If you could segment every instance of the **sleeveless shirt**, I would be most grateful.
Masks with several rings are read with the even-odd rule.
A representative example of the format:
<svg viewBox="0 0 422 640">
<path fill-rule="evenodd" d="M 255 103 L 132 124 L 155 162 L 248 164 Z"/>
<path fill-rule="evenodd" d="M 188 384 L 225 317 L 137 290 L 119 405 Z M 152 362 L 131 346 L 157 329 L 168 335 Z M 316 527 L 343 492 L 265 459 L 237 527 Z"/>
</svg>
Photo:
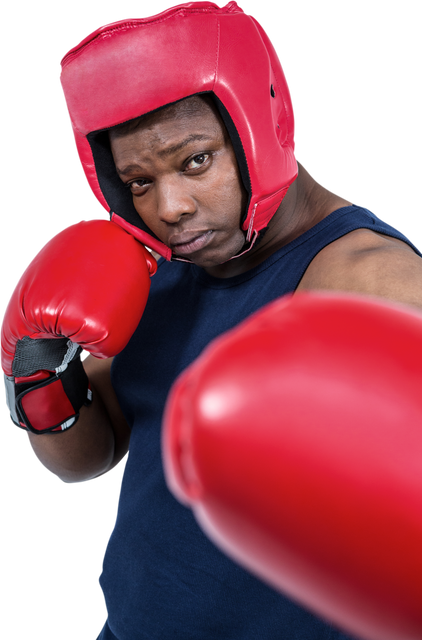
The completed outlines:
<svg viewBox="0 0 422 640">
<path fill-rule="evenodd" d="M 109 617 L 98 640 L 347 640 L 348 636 L 270 588 L 228 559 L 203 534 L 189 509 L 179 504 L 166 487 L 162 467 L 160 438 L 162 414 L 168 392 L 178 374 L 189 365 L 214 338 L 236 325 L 267 303 L 296 289 L 308 265 L 321 249 L 352 230 L 364 228 L 403 240 L 419 253 L 404 236 L 363 208 L 349 206 L 337 210 L 253 269 L 234 277 L 224 279 L 212 277 L 200 268 L 190 263 L 160 261 L 156 275 L 152 278 L 150 295 L 144 315 L 128 346 L 113 360 L 112 382 L 131 431 L 129 453 L 123 480 L 116 524 L 107 549 L 101 580 Z"/>
</svg>

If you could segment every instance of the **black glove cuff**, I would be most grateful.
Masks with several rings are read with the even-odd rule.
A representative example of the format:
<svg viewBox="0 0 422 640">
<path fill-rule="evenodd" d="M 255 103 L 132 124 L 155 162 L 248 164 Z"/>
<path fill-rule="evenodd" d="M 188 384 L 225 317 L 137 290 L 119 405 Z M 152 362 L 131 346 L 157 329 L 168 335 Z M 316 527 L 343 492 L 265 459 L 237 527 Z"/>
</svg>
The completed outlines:
<svg viewBox="0 0 422 640">
<path fill-rule="evenodd" d="M 22 380 L 22 377 L 17 384 L 15 378 L 6 376 L 6 391 L 8 404 L 13 422 L 18 426 L 34 433 L 62 432 L 75 424 L 78 418 L 81 407 L 90 404 L 92 397 L 88 379 L 79 356 L 79 354 L 59 372 L 51 373 L 50 377 L 40 381 Z"/>
</svg>

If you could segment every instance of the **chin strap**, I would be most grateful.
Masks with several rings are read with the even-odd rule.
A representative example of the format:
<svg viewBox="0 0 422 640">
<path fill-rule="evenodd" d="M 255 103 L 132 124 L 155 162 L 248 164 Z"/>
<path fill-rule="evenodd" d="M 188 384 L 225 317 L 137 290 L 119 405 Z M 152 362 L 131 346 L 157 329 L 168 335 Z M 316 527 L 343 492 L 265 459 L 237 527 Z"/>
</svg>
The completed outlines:
<svg viewBox="0 0 422 640">
<path fill-rule="evenodd" d="M 237 254 L 230 258 L 227 262 L 234 259 L 239 257 L 249 252 L 253 247 L 258 239 L 259 234 L 258 230 L 253 232 L 252 240 L 248 242 L 248 240 L 242 248 L 241 252 Z"/>
<path fill-rule="evenodd" d="M 251 242 L 246 241 L 242 248 L 240 252 L 230 258 L 222 263 L 220 264 L 224 264 L 228 262 L 245 254 L 251 250 L 255 244 L 260 232 L 254 230 L 252 240 Z M 189 259 L 176 256 L 172 255 L 171 260 L 193 264 L 193 261 Z"/>
</svg>

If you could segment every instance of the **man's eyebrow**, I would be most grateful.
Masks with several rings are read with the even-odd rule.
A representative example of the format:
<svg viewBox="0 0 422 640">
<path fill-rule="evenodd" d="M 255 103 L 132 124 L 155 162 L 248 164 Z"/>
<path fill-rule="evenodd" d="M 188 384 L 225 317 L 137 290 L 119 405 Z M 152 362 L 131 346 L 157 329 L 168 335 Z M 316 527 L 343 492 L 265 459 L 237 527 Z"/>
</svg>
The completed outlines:
<svg viewBox="0 0 422 640">
<path fill-rule="evenodd" d="M 190 134 L 187 138 L 176 144 L 165 148 L 157 152 L 159 156 L 165 156 L 174 154 L 182 149 L 190 143 L 194 141 L 202 141 L 211 140 L 212 138 L 205 134 Z"/>
<path fill-rule="evenodd" d="M 183 140 L 176 144 L 162 149 L 156 153 L 161 157 L 169 155 L 176 153 L 185 147 L 190 143 L 194 141 L 206 141 L 214 139 L 210 136 L 205 134 L 191 134 Z M 121 168 L 116 167 L 118 174 L 122 176 L 129 175 L 133 173 L 139 172 L 141 168 L 138 164 L 131 164 Z"/>
</svg>

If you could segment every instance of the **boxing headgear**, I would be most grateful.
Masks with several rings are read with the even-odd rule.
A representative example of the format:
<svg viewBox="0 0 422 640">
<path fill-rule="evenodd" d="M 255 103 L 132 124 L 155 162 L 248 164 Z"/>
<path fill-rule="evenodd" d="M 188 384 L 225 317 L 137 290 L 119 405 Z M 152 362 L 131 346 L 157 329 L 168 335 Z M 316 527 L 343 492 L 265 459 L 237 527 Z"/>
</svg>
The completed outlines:
<svg viewBox="0 0 422 640">
<path fill-rule="evenodd" d="M 108 129 L 193 95 L 211 93 L 231 138 L 245 189 L 249 197 L 241 225 L 251 246 L 259 234 L 268 224 L 281 202 L 289 186 L 297 176 L 297 164 L 294 157 L 294 122 L 290 95 L 280 63 L 271 42 L 255 19 L 245 15 L 234 1 L 221 8 L 210 2 L 192 2 L 171 8 L 153 17 L 116 22 L 98 29 L 63 57 L 61 79 L 71 119 L 79 155 L 89 183 L 98 200 L 110 212 L 111 218 L 153 250 L 171 260 L 171 251 L 145 226 L 133 205 L 131 192 L 122 183 L 115 169 L 108 138 Z"/>
</svg>

